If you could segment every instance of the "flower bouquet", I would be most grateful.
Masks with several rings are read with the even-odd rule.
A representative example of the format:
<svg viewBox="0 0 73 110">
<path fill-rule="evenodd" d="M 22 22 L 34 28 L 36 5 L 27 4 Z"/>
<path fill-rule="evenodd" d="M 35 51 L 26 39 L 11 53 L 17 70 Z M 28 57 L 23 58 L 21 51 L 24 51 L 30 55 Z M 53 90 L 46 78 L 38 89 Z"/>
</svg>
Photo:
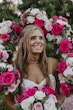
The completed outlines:
<svg viewBox="0 0 73 110">
<path fill-rule="evenodd" d="M 49 54 L 49 51 L 52 50 L 51 53 L 52 51 L 52 57 L 54 55 L 60 59 L 61 57 L 61 52 L 60 54 L 59 49 L 60 43 L 64 40 L 68 40 L 70 43 L 72 40 L 72 30 L 70 25 L 68 21 L 69 20 L 62 16 L 54 16 L 48 20 L 47 25 L 47 29 L 50 28 L 50 29 L 46 36 L 47 44 L 47 54 Z"/>
<path fill-rule="evenodd" d="M 7 20 L 0 23 L 0 44 L 2 44 L 5 48 L 6 49 L 8 54 L 9 54 L 9 63 L 11 63 L 12 54 L 16 49 L 17 44 L 19 40 L 19 35 L 21 34 L 22 28 L 16 23 L 11 21 L 11 20 Z"/>
<path fill-rule="evenodd" d="M 1 43 L 0 46 L 0 62 L 6 62 L 7 64 L 9 56 L 9 55 L 6 49 L 5 50 L 5 45 L 4 47 Z"/>
<path fill-rule="evenodd" d="M 66 58 L 65 61 L 61 61 L 58 65 L 59 78 L 61 86 L 61 88 L 60 88 L 62 93 L 67 96 L 71 96 L 69 95 L 73 94 L 73 53 L 68 53 Z"/>
<path fill-rule="evenodd" d="M 17 88 L 20 83 L 20 74 L 18 70 L 14 71 L 13 68 L 13 66 L 5 63 L 3 62 L 1 62 L 0 65 L 0 92 L 6 94 L 7 96 L 9 92 L 14 93 L 15 92 Z"/>
<path fill-rule="evenodd" d="M 21 18 L 21 23 L 23 27 L 29 24 L 33 24 L 39 26 L 41 29 L 42 27 L 43 32 L 44 30 L 44 35 L 46 35 L 48 33 L 47 26 L 46 27 L 48 20 L 48 19 L 47 15 L 45 11 L 42 11 L 37 8 L 30 8 L 28 9 L 24 12 L 22 13 Z"/>
<path fill-rule="evenodd" d="M 44 88 L 43 86 L 41 90 L 39 90 L 36 88 L 30 88 L 26 90 L 23 94 L 24 95 L 19 96 L 18 101 L 16 102 L 18 102 L 15 106 L 20 108 L 22 110 L 59 110 L 57 109 L 61 110 L 59 108 L 57 99 L 55 95 L 55 91 L 48 86 L 44 86 Z"/>
</svg>

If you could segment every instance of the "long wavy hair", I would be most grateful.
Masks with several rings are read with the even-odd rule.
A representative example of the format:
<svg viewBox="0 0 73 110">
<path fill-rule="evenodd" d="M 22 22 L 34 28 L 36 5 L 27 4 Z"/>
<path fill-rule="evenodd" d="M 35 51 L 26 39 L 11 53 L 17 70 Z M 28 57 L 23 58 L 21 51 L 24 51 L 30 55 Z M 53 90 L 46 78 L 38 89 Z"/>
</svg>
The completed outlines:
<svg viewBox="0 0 73 110">
<path fill-rule="evenodd" d="M 33 25 L 27 25 L 23 30 L 20 36 L 21 37 L 18 47 L 17 56 L 15 61 L 16 67 L 21 73 L 21 80 L 22 82 L 22 78 L 26 76 L 27 75 L 28 77 L 28 62 L 30 61 L 28 61 L 30 58 L 31 51 L 30 46 L 30 38 L 32 34 L 36 29 L 40 30 L 43 36 L 43 41 L 44 39 L 45 44 L 44 48 L 41 54 L 40 53 L 39 61 L 40 69 L 42 70 L 43 74 L 46 79 L 46 83 L 49 85 L 50 82 L 48 74 L 48 66 L 46 54 L 45 50 L 46 44 L 46 43 L 45 39 L 44 34 L 41 28 L 37 26 Z"/>
</svg>

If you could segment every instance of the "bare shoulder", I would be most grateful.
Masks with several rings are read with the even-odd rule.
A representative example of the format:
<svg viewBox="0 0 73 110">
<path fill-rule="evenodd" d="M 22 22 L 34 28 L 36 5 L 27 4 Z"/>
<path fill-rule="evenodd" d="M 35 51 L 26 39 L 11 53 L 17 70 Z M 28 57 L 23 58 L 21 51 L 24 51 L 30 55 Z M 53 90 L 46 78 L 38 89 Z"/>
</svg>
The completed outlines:
<svg viewBox="0 0 73 110">
<path fill-rule="evenodd" d="M 58 63 L 58 60 L 56 58 L 48 57 L 47 60 L 48 65 L 49 73 L 53 73 L 53 75 L 55 71 L 56 71 Z"/>
</svg>

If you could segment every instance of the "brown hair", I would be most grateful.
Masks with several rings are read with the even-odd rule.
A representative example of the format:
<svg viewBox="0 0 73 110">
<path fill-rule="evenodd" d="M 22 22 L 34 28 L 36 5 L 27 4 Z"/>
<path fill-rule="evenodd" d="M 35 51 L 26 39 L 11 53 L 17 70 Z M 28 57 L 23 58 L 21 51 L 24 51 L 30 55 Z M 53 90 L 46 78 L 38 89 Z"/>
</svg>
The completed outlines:
<svg viewBox="0 0 73 110">
<path fill-rule="evenodd" d="M 42 29 L 37 26 L 33 25 L 28 25 L 23 29 L 22 33 L 20 37 L 21 37 L 18 47 L 17 56 L 15 62 L 17 68 L 21 73 L 22 78 L 21 76 L 22 79 L 25 75 L 26 74 L 27 76 L 28 72 L 28 68 L 27 70 L 28 64 L 28 60 L 30 56 L 30 45 L 29 41 L 30 43 L 30 38 L 33 32 L 37 29 L 38 29 L 42 32 L 44 41 L 45 42 L 45 46 L 43 51 L 40 55 L 39 61 L 40 67 L 42 71 L 44 76 L 46 79 L 47 84 L 49 84 L 50 79 L 49 81 L 48 71 L 48 67 L 46 53 L 45 51 L 46 43 L 43 31 L 42 30 Z"/>
</svg>

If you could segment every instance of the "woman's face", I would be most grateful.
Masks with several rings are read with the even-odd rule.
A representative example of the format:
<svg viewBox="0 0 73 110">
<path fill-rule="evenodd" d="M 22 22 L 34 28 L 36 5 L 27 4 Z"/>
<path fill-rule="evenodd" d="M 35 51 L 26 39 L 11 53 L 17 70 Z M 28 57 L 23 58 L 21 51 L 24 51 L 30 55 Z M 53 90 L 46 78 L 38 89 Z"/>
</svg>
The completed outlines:
<svg viewBox="0 0 73 110">
<path fill-rule="evenodd" d="M 43 50 L 45 45 L 44 38 L 42 37 L 44 37 L 42 33 L 39 29 L 36 29 L 32 34 L 30 38 L 30 45 L 31 53 L 32 53 L 36 54 L 34 53 L 38 54 L 42 53 Z"/>
</svg>

